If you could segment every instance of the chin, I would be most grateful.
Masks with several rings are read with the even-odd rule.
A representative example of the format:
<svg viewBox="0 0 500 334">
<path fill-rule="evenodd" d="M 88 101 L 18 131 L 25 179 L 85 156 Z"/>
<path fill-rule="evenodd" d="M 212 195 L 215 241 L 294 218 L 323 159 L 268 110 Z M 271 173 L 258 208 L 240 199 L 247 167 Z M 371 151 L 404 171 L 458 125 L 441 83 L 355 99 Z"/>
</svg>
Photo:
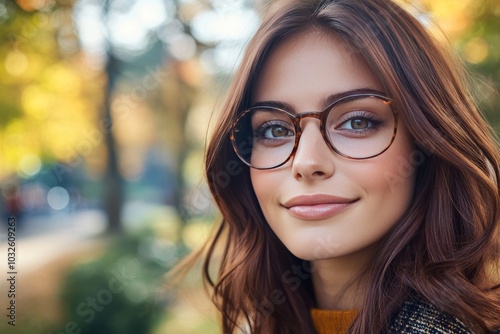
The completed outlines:
<svg viewBox="0 0 500 334">
<path fill-rule="evenodd" d="M 313 240 L 306 241 L 302 239 L 292 244 L 285 244 L 285 247 L 295 256 L 300 259 L 309 261 L 322 260 L 338 257 L 345 255 L 341 248 L 342 245 L 338 242 L 334 241 L 331 237 L 317 235 Z"/>
</svg>

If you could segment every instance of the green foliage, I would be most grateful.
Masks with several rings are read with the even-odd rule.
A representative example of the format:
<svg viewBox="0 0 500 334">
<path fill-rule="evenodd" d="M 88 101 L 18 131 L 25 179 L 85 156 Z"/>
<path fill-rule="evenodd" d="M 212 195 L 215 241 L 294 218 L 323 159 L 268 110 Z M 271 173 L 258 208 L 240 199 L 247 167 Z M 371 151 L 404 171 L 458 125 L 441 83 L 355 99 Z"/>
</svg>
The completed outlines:
<svg viewBox="0 0 500 334">
<path fill-rule="evenodd" d="M 460 46 L 463 50 L 470 69 L 474 72 L 479 73 L 481 77 L 476 85 L 477 94 L 480 100 L 482 108 L 486 113 L 487 117 L 497 131 L 500 131 L 500 96 L 499 94 L 500 88 L 500 4 L 497 0 L 485 0 L 472 2 L 471 14 L 474 18 L 470 25 L 458 41 Z"/>
<path fill-rule="evenodd" d="M 149 243 L 154 240 L 151 236 L 133 237 L 128 236 L 117 240 L 100 259 L 91 262 L 78 265 L 68 274 L 62 289 L 61 298 L 66 314 L 66 319 L 54 333 L 107 334 L 126 334 L 149 333 L 163 316 L 165 300 L 158 291 L 161 286 L 161 278 L 167 269 L 146 256 Z"/>
<path fill-rule="evenodd" d="M 97 77 L 86 77 L 85 73 L 89 72 L 78 58 L 78 39 L 73 27 L 71 8 L 60 6 L 53 2 L 47 2 L 43 10 L 25 11 L 13 1 L 0 0 L 0 87 L 0 162 L 0 180 L 14 173 L 21 174 L 20 164 L 25 157 L 35 155 L 45 162 L 67 162 L 84 153 L 80 148 L 88 145 L 85 135 L 96 130 L 95 117 L 102 84 Z M 90 149 L 94 149 L 100 142 L 91 144 Z M 36 4 L 24 0 L 23 5 Z"/>
</svg>

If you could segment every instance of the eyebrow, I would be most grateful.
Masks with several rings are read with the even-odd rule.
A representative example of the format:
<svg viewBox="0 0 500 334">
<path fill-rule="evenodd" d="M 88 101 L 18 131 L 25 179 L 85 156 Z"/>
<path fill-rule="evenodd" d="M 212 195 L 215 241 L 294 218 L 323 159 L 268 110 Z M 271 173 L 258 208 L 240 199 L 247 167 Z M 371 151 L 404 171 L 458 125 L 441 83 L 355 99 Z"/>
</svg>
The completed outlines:
<svg viewBox="0 0 500 334">
<path fill-rule="evenodd" d="M 324 109 L 336 101 L 344 97 L 352 95 L 361 94 L 367 94 L 386 95 L 386 93 L 374 89 L 368 88 L 360 88 L 358 89 L 350 90 L 332 94 L 321 100 L 322 109 Z M 286 110 L 297 114 L 295 108 L 292 104 L 282 101 L 267 100 L 265 101 L 260 101 L 255 103 L 250 107 L 268 106 Z"/>
</svg>

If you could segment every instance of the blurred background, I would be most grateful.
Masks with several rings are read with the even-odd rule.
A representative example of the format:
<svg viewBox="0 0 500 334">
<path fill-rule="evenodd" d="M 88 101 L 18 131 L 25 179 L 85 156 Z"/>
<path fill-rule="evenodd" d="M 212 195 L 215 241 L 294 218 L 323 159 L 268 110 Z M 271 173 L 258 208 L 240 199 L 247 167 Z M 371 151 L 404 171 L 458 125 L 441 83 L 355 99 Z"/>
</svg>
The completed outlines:
<svg viewBox="0 0 500 334">
<path fill-rule="evenodd" d="M 186 254 L 204 241 L 217 214 L 203 179 L 203 151 L 211 117 L 216 114 L 244 46 L 258 25 L 265 0 L 0 0 L 0 244 L 3 276 L 7 276 L 7 216 L 17 218 L 17 261 L 16 327 L 8 326 L 4 316 L 0 326 L 0 333 L 107 333 L 176 333 L 218 333 L 216 315 L 200 283 L 200 271 L 195 269 L 175 292 L 164 288 L 164 274 Z M 497 133 L 500 129 L 500 3 L 496 0 L 423 0 L 411 2 L 429 14 L 419 16 L 426 25 L 430 18 L 439 25 L 472 72 L 471 81 L 485 114 Z M 1 278 L 1 309 L 6 309 L 7 280 Z"/>
</svg>

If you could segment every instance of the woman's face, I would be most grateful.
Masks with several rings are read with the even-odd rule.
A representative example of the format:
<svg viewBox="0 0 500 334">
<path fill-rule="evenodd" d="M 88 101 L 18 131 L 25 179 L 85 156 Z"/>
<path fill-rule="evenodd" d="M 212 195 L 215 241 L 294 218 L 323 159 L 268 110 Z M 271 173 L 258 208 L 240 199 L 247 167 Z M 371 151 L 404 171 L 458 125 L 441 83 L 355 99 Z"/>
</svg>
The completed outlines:
<svg viewBox="0 0 500 334">
<path fill-rule="evenodd" d="M 397 135 L 389 149 L 381 155 L 365 160 L 354 160 L 343 157 L 331 151 L 320 132 L 319 119 L 305 118 L 300 122 L 303 130 L 295 156 L 283 166 L 269 170 L 251 169 L 251 181 L 262 210 L 271 228 L 291 253 L 300 258 L 308 260 L 319 260 L 372 252 L 372 248 L 400 219 L 410 203 L 414 186 L 414 169 L 411 158 L 414 149 L 406 127 L 399 121 Z M 253 96 L 253 103 L 273 101 L 290 106 L 292 112 L 297 114 L 324 109 L 323 101 L 331 95 L 361 89 L 385 91 L 366 64 L 338 38 L 317 32 L 309 32 L 286 40 L 277 47 L 267 60 L 260 74 Z"/>
</svg>

